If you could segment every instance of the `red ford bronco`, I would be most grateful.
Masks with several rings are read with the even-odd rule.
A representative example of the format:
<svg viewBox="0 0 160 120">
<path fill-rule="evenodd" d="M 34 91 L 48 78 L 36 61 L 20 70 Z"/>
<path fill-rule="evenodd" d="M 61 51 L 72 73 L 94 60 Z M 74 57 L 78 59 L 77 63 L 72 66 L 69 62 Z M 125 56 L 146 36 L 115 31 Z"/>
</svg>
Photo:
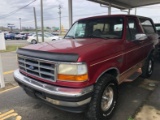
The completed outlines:
<svg viewBox="0 0 160 120">
<path fill-rule="evenodd" d="M 153 71 L 153 58 L 152 54 L 154 51 L 155 46 L 158 42 L 158 36 L 152 20 L 150 18 L 128 15 L 111 15 L 109 16 L 100 16 L 81 19 L 75 22 L 63 40 L 43 43 L 40 43 L 36 45 L 30 45 L 17 50 L 18 57 L 19 69 L 14 72 L 14 78 L 25 91 L 29 95 L 33 97 L 38 98 L 49 103 L 57 108 L 68 111 L 77 113 L 86 111 L 85 112 L 87 116 L 90 120 L 106 120 L 111 116 L 116 106 L 118 93 L 118 85 L 124 82 L 134 81 L 138 76 L 149 77 Z"/>
</svg>

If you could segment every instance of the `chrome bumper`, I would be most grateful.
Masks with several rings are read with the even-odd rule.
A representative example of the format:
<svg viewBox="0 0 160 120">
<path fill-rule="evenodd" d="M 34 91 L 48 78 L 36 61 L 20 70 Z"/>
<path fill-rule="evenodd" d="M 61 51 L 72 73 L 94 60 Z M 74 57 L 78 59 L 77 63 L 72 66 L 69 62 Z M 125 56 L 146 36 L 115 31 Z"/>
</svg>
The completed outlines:
<svg viewBox="0 0 160 120">
<path fill-rule="evenodd" d="M 84 88 L 76 89 L 78 88 L 71 88 L 59 87 L 52 85 L 46 84 L 35 80 L 25 76 L 18 71 L 20 70 L 16 70 L 14 73 L 14 76 L 17 82 L 18 82 L 35 90 L 52 95 L 58 96 L 71 98 L 76 97 L 80 97 L 92 92 L 93 92 L 93 86 L 91 86 Z M 47 101 L 55 105 L 70 107 L 76 107 L 84 105 L 90 102 L 91 98 L 90 96 L 89 98 L 76 102 L 72 102 L 57 100 L 46 97 L 45 101 Z"/>
</svg>

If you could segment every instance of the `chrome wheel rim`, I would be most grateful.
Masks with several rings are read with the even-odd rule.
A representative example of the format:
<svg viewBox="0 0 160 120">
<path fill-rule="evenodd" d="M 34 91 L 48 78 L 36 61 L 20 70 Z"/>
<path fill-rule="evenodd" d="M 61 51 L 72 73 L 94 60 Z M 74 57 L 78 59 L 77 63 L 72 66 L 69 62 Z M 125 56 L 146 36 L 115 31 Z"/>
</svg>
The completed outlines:
<svg viewBox="0 0 160 120">
<path fill-rule="evenodd" d="M 148 69 L 149 74 L 153 73 L 152 72 L 152 62 L 153 61 L 149 60 L 149 64 Z"/>
<path fill-rule="evenodd" d="M 101 108 L 103 112 L 104 110 L 104 112 L 108 110 L 111 106 L 113 101 L 114 94 L 113 89 L 111 86 L 111 84 L 107 86 L 104 91 L 102 97 L 101 104 Z"/>
</svg>

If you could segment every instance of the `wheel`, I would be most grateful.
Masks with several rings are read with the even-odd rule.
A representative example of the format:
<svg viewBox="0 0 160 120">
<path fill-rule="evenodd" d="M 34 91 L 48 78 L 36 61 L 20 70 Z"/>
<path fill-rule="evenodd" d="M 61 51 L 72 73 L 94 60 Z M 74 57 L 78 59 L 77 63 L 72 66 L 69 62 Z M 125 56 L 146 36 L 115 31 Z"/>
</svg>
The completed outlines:
<svg viewBox="0 0 160 120">
<path fill-rule="evenodd" d="M 25 37 L 22 37 L 22 40 L 25 40 Z"/>
<path fill-rule="evenodd" d="M 55 39 L 52 39 L 52 41 L 55 41 Z"/>
<path fill-rule="evenodd" d="M 86 115 L 86 117 L 90 120 L 106 120 L 110 118 L 111 117 L 116 105 L 118 96 L 118 88 L 116 80 L 116 78 L 111 75 L 107 74 L 103 76 L 102 76 L 96 84 L 94 93 L 87 112 Z"/>
<path fill-rule="evenodd" d="M 37 41 L 36 40 L 32 40 L 31 43 L 32 44 L 37 44 Z"/>
<path fill-rule="evenodd" d="M 151 76 L 153 72 L 154 64 L 154 62 L 153 57 L 149 57 L 145 62 L 144 66 L 142 68 L 142 75 L 141 76 L 145 78 L 147 78 Z"/>
</svg>

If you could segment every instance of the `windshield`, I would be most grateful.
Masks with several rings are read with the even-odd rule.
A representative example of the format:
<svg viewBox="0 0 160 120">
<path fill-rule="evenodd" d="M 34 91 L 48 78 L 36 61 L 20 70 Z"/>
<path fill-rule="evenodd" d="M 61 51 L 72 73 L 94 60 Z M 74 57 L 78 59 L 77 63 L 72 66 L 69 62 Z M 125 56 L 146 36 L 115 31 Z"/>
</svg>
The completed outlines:
<svg viewBox="0 0 160 120">
<path fill-rule="evenodd" d="M 45 35 L 49 37 L 52 37 L 55 36 L 50 33 L 45 33 Z"/>
<path fill-rule="evenodd" d="M 119 17 L 113 17 L 111 18 L 102 18 L 86 20 L 82 20 L 75 23 L 69 31 L 65 37 L 66 38 L 74 38 L 72 39 L 77 38 L 75 39 L 82 38 L 105 38 L 103 39 L 114 38 L 121 39 L 122 37 L 124 22 L 123 18 Z"/>
</svg>

